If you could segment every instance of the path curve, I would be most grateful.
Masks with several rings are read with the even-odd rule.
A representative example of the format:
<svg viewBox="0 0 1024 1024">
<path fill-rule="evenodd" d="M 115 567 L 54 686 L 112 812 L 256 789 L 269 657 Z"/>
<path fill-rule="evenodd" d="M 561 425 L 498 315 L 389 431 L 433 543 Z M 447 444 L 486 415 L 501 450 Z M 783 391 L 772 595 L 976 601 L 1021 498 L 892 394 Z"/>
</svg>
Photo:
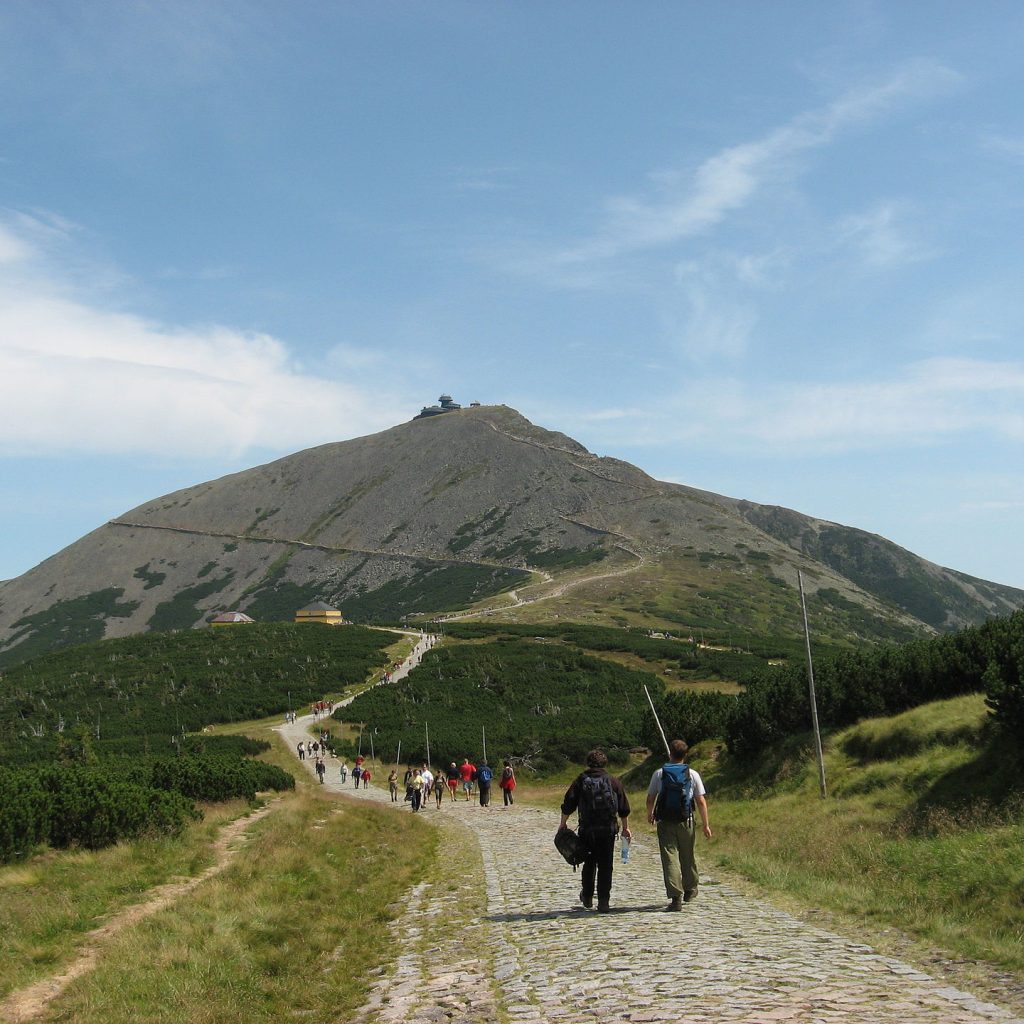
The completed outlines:
<svg viewBox="0 0 1024 1024">
<path fill-rule="evenodd" d="M 71 983 L 95 967 L 107 943 L 122 930 L 167 907 L 190 893 L 203 882 L 220 873 L 231 864 L 238 852 L 237 840 L 244 840 L 246 829 L 275 809 L 276 798 L 254 812 L 235 819 L 221 828 L 213 845 L 214 862 L 198 875 L 187 879 L 169 882 L 152 888 L 144 901 L 126 908 L 86 935 L 84 945 L 79 948 L 70 964 L 56 974 L 8 995 L 0 1005 L 0 1019 L 11 1024 L 23 1024 L 41 1015 L 51 1001 L 60 996 Z"/>
</svg>

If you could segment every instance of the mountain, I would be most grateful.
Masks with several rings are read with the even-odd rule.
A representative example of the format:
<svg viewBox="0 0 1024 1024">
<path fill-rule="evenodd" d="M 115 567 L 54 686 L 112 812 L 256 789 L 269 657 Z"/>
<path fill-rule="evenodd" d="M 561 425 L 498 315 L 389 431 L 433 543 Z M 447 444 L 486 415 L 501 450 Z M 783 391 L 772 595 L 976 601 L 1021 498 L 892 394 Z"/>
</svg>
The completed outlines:
<svg viewBox="0 0 1024 1024">
<path fill-rule="evenodd" d="M 106 524 L 16 579 L 0 583 L 0 664 L 11 664 L 48 649 L 101 637 L 197 626 L 219 610 L 239 609 L 260 620 L 290 619 L 297 608 L 316 599 L 336 603 L 350 619 L 368 621 L 469 610 L 517 621 L 567 620 L 730 634 L 799 635 L 801 623 L 796 581 L 802 569 L 817 634 L 835 640 L 903 638 L 925 631 L 952 629 L 1024 606 L 1024 592 L 937 567 L 876 535 L 780 509 L 655 480 L 631 464 L 595 455 L 565 435 L 541 429 L 507 406 L 482 406 L 414 420 L 374 435 L 318 447 L 158 498 Z"/>
</svg>

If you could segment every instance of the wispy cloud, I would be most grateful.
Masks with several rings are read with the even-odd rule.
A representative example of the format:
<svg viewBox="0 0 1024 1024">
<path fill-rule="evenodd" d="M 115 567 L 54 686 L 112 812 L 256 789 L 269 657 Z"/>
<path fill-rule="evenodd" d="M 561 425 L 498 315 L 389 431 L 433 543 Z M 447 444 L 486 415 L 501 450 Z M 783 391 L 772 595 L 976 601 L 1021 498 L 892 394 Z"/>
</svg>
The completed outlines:
<svg viewBox="0 0 1024 1024">
<path fill-rule="evenodd" d="M 658 176 L 656 193 L 609 198 L 603 227 L 590 238 L 564 248 L 548 256 L 548 263 L 569 265 L 611 258 L 626 252 L 662 246 L 706 232 L 731 213 L 745 206 L 770 182 L 791 178 L 797 171 L 795 158 L 830 143 L 840 133 L 871 122 L 905 104 L 945 93 L 959 85 L 960 75 L 933 60 L 909 63 L 881 81 L 848 91 L 823 109 L 801 113 L 787 123 L 754 140 L 729 147 L 704 160 L 691 174 L 665 173 Z"/>
<path fill-rule="evenodd" d="M 614 425 L 616 441 L 627 444 L 681 443 L 699 445 L 703 452 L 756 452 L 766 456 L 821 455 L 874 450 L 894 445 L 926 446 L 968 436 L 988 437 L 1013 444 L 1024 444 L 1024 363 L 940 358 L 914 363 L 891 375 L 847 383 L 789 381 L 756 383 L 730 377 L 704 378 L 679 390 L 671 399 L 649 404 L 629 417 L 619 417 Z"/>
<path fill-rule="evenodd" d="M 133 313 L 102 308 L 82 298 L 78 282 L 62 276 L 59 253 L 51 259 L 44 243 L 48 225 L 37 219 L 29 224 L 9 220 L 0 226 L 0 453 L 17 455 L 77 452 L 109 453 L 152 452 L 168 456 L 237 455 L 251 449 L 286 450 L 381 429 L 404 417 L 412 405 L 399 384 L 377 390 L 357 386 L 340 373 L 331 379 L 302 367 L 284 342 L 271 336 L 220 325 L 183 326 L 156 322 Z"/>
<path fill-rule="evenodd" d="M 875 269 L 890 269 L 898 266 L 925 261 L 937 255 L 937 250 L 918 237 L 912 227 L 908 225 L 908 211 L 905 204 L 890 201 L 879 203 L 862 213 L 849 215 L 841 220 L 837 226 L 839 242 L 852 246 L 860 255 L 864 263 Z"/>
</svg>

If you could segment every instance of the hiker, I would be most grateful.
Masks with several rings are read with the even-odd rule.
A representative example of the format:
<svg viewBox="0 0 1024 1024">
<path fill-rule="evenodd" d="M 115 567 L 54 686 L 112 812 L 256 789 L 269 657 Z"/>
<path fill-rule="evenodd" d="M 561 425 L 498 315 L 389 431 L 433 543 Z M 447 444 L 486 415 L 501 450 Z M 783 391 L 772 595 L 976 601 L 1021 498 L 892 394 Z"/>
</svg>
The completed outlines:
<svg viewBox="0 0 1024 1024">
<path fill-rule="evenodd" d="M 473 788 L 473 780 L 476 773 L 476 768 L 466 757 L 459 769 L 459 775 L 466 798 L 467 802 L 471 799 Z"/>
<path fill-rule="evenodd" d="M 303 761 L 305 758 L 305 749 L 303 741 L 299 741 L 297 745 L 297 751 L 300 761 Z"/>
<path fill-rule="evenodd" d="M 503 792 L 504 801 L 503 806 L 509 806 L 514 804 L 513 793 L 516 787 L 516 781 L 514 771 L 509 761 L 505 760 L 503 764 L 502 774 L 500 778 L 499 785 Z"/>
<path fill-rule="evenodd" d="M 477 777 L 479 792 L 479 803 L 481 807 L 488 807 L 490 802 L 491 785 L 493 778 L 493 773 L 486 760 L 483 760 L 477 771 Z"/>
<path fill-rule="evenodd" d="M 695 835 L 693 808 L 697 807 L 701 818 L 705 837 L 712 838 L 704 785 L 699 773 L 685 763 L 688 747 L 684 740 L 676 739 L 669 744 L 670 762 L 654 772 L 647 791 L 646 804 L 648 822 L 656 823 L 666 892 L 670 902 L 666 910 L 681 911 L 683 902 L 690 902 L 697 896 L 699 880 L 694 851 Z"/>
<path fill-rule="evenodd" d="M 595 891 L 595 877 L 599 912 L 609 912 L 615 841 L 621 819 L 621 832 L 628 841 L 633 836 L 628 826 L 630 807 L 622 782 L 606 772 L 607 755 L 598 748 L 589 752 L 586 759 L 586 769 L 570 784 L 562 803 L 559 830 L 566 828 L 569 815 L 579 811 L 579 836 L 587 851 L 582 870 L 580 901 L 586 909 L 592 908 Z"/>
<path fill-rule="evenodd" d="M 358 762 L 353 768 L 351 773 L 354 781 L 354 786 L 357 790 L 359 788 L 360 778 L 363 770 Z"/>
<path fill-rule="evenodd" d="M 456 801 L 456 795 L 460 777 L 458 767 L 454 761 L 452 761 L 446 773 L 447 785 L 452 801 Z"/>
<path fill-rule="evenodd" d="M 431 793 L 434 782 L 434 777 L 427 764 L 424 763 L 421 770 L 421 777 L 423 781 L 422 800 L 425 803 Z"/>
<path fill-rule="evenodd" d="M 413 812 L 417 812 L 420 808 L 422 801 L 423 780 L 419 769 L 415 769 L 410 784 L 412 791 L 412 795 L 411 799 Z"/>
<path fill-rule="evenodd" d="M 435 798 L 436 808 L 440 809 L 442 805 L 444 795 L 448 788 L 440 774 L 434 781 L 433 786 L 433 790 Z"/>
<path fill-rule="evenodd" d="M 397 802 L 398 782 L 398 776 L 397 769 L 392 769 L 388 777 L 388 785 L 392 803 L 393 802 Z"/>
<path fill-rule="evenodd" d="M 326 769 L 325 764 L 322 758 L 317 758 L 316 760 L 315 769 L 321 785 L 324 785 L 324 778 Z"/>
<path fill-rule="evenodd" d="M 348 771 L 347 763 L 343 760 L 339 770 L 342 785 L 344 785 L 347 779 Z"/>
<path fill-rule="evenodd" d="M 362 781 L 362 786 L 363 790 L 368 789 L 370 781 L 372 777 L 371 773 L 367 768 L 363 768 L 361 775 Z"/>
</svg>

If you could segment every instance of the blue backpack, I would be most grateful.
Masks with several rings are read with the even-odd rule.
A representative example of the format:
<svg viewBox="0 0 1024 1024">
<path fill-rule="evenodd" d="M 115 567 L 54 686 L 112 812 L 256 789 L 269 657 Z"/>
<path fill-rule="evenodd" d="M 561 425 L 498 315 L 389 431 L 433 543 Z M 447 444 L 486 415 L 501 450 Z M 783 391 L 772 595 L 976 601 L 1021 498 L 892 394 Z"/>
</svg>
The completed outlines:
<svg viewBox="0 0 1024 1024">
<path fill-rule="evenodd" d="M 488 766 L 484 765 L 478 769 L 478 781 L 483 784 L 486 785 L 490 784 L 493 778 L 493 774 L 491 770 Z"/>
<path fill-rule="evenodd" d="M 657 820 L 672 822 L 687 822 L 693 819 L 694 787 L 693 781 L 688 765 L 684 764 L 669 763 L 664 765 L 662 769 L 661 788 L 656 805 L 655 816 Z"/>
</svg>

